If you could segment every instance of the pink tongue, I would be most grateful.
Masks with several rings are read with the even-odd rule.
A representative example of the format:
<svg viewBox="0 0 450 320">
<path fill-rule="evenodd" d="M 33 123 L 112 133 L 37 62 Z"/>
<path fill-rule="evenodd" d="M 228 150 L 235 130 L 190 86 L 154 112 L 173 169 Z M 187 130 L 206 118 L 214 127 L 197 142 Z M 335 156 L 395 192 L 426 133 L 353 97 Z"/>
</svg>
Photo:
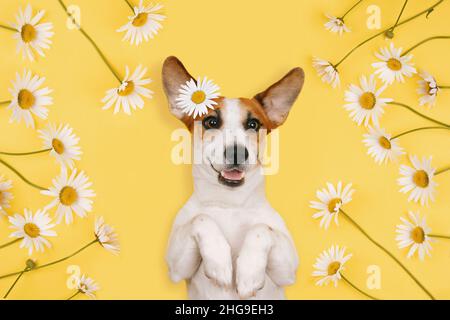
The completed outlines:
<svg viewBox="0 0 450 320">
<path fill-rule="evenodd" d="M 241 180 L 244 176 L 244 172 L 237 170 L 232 170 L 230 171 L 222 171 L 221 174 L 225 179 L 230 180 Z"/>
</svg>

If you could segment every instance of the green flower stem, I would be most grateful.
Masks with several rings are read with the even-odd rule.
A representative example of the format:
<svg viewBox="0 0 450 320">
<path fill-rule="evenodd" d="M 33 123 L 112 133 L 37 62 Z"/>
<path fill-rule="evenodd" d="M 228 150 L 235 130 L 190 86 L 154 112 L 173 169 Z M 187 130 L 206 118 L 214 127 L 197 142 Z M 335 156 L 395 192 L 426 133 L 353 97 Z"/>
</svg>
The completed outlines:
<svg viewBox="0 0 450 320">
<path fill-rule="evenodd" d="M 370 236 L 362 227 L 358 224 L 346 213 L 341 209 L 340 208 L 340 213 L 352 224 L 362 233 L 374 244 L 383 251 L 389 256 L 408 274 L 414 281 L 427 295 L 430 299 L 435 300 L 435 298 L 420 282 L 395 256 L 391 253 L 384 247 Z"/>
<path fill-rule="evenodd" d="M 433 234 L 429 234 L 428 236 L 434 238 L 446 239 L 450 240 L 450 236 L 442 235 Z"/>
<path fill-rule="evenodd" d="M 13 283 L 4 296 L 3 299 L 6 299 L 18 282 L 23 275 L 29 268 L 28 265 L 17 277 Z"/>
<path fill-rule="evenodd" d="M 439 121 L 429 117 L 415 110 L 411 107 L 405 104 L 398 102 L 393 101 L 387 103 L 390 104 L 400 106 L 405 108 L 419 116 L 427 120 L 435 123 L 441 126 L 443 126 L 449 128 L 450 126 L 450 125 Z"/>
<path fill-rule="evenodd" d="M 408 1 L 409 0 L 405 0 L 405 1 L 400 12 L 394 25 L 390 30 L 387 30 L 393 33 L 399 22 L 401 17 L 402 16 L 405 9 L 407 5 Z"/>
<path fill-rule="evenodd" d="M 393 26 L 390 26 L 390 27 L 383 30 L 377 33 L 360 43 L 348 52 L 338 63 L 334 64 L 335 69 L 355 51 L 360 47 L 362 46 L 373 39 L 385 33 L 385 32 L 390 30 Z M 437 2 L 432 6 L 400 22 L 395 26 L 398 27 L 411 21 L 421 16 L 430 12 L 444 1 L 445 0 L 440 0 Z"/>
<path fill-rule="evenodd" d="M 34 269 L 29 269 L 22 271 L 15 272 L 7 274 L 0 276 L 0 279 L 2 279 L 17 275 L 18 275 L 23 272 L 24 273 L 31 272 L 40 269 L 48 267 L 67 260 L 78 254 L 100 240 L 96 239 L 95 239 L 84 246 L 80 249 L 69 255 L 65 257 L 51 262 L 43 265 L 39 265 L 33 268 Z"/>
<path fill-rule="evenodd" d="M 341 276 L 343 280 L 353 288 L 370 299 L 375 300 L 379 300 L 379 299 L 365 292 L 352 283 L 350 280 L 341 273 Z"/>
<path fill-rule="evenodd" d="M 81 27 L 77 22 L 75 18 L 73 17 L 71 13 L 69 13 L 66 6 L 63 2 L 62 0 L 57 0 L 65 11 L 69 18 L 71 18 L 73 22 L 78 28 L 78 29 L 93 46 L 102 59 L 114 76 L 119 82 L 120 83 L 122 83 L 122 79 L 109 62 L 105 56 L 97 45 L 94 41 Z"/>
<path fill-rule="evenodd" d="M 52 150 L 52 148 L 47 148 L 49 149 L 45 149 L 36 151 L 28 152 L 18 153 L 4 152 L 0 151 L 0 155 L 13 156 L 22 156 L 38 154 L 48 152 Z"/>
<path fill-rule="evenodd" d="M 129 0 L 125 0 L 125 1 L 129 7 L 130 7 L 134 14 L 134 8 L 132 4 L 131 4 Z"/>
<path fill-rule="evenodd" d="M 20 241 L 21 239 L 22 241 L 22 238 L 19 238 L 15 239 L 9 242 L 2 245 L 0 245 L 0 249 L 2 249 L 11 245 Z"/>
<path fill-rule="evenodd" d="M 65 300 L 71 300 L 77 296 L 77 295 L 81 293 L 81 292 L 79 289 L 78 291 L 68 298 Z"/>
<path fill-rule="evenodd" d="M 444 39 L 450 39 L 450 36 L 434 36 L 425 39 L 421 41 L 404 52 L 401 56 L 404 56 L 418 47 L 425 43 L 433 40 Z"/>
<path fill-rule="evenodd" d="M 450 170 L 450 165 L 449 167 L 443 168 L 439 170 L 436 171 L 434 175 L 435 175 L 435 176 L 443 173 Z"/>
<path fill-rule="evenodd" d="M 409 130 L 396 135 L 391 138 L 391 140 L 396 139 L 402 136 L 415 132 L 419 131 L 435 129 L 439 129 L 450 130 L 450 127 L 434 126 L 429 126 L 427 127 L 422 127 Z"/>
<path fill-rule="evenodd" d="M 11 103 L 11 100 L 8 100 L 4 101 L 0 101 L 0 105 L 9 104 Z"/>
<path fill-rule="evenodd" d="M 342 20 L 343 20 L 347 14 L 348 14 L 364 0 L 360 0 L 358 1 L 349 9 L 339 18 Z"/>
<path fill-rule="evenodd" d="M 45 188 L 33 183 L 23 176 L 21 173 L 8 163 L 7 162 L 0 158 L 0 163 L 1 163 L 12 171 L 18 176 L 25 182 L 31 186 L 37 189 L 42 190 L 47 190 L 49 189 Z"/>
<path fill-rule="evenodd" d="M 0 25 L 0 28 L 11 31 L 16 32 L 18 31 L 15 29 L 15 28 L 4 25 Z"/>
</svg>

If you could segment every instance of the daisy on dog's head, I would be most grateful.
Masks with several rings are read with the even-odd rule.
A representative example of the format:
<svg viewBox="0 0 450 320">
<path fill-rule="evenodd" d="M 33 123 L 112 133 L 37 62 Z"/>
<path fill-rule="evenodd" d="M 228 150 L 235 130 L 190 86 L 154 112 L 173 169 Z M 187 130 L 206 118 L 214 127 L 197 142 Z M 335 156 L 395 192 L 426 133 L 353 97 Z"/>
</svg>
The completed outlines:
<svg viewBox="0 0 450 320">
<path fill-rule="evenodd" d="M 207 114 L 209 109 L 214 109 L 214 106 L 218 104 L 215 100 L 220 96 L 219 87 L 210 80 L 205 77 L 203 79 L 199 78 L 195 81 L 191 79 L 181 86 L 177 100 L 178 105 L 188 116 L 192 116 L 194 119 L 198 116 L 202 116 Z"/>
</svg>

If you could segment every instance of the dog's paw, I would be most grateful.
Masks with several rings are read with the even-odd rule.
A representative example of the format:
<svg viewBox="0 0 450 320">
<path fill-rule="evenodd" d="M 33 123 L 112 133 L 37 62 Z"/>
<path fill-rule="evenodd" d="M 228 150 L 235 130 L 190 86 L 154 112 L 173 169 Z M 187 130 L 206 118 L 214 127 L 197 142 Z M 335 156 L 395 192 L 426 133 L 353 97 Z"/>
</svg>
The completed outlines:
<svg viewBox="0 0 450 320">
<path fill-rule="evenodd" d="M 229 248 L 223 251 L 219 251 L 208 255 L 207 257 L 203 257 L 204 270 L 205 276 L 209 279 L 216 285 L 221 287 L 230 288 L 232 284 L 233 271 L 230 250 Z"/>
<path fill-rule="evenodd" d="M 232 268 L 231 263 L 223 265 L 219 263 L 210 261 L 204 263 L 204 270 L 205 276 L 217 286 L 225 288 L 230 288 L 232 284 Z"/>
<path fill-rule="evenodd" d="M 214 237 L 211 237 L 210 242 L 204 243 L 200 251 L 201 251 L 204 267 L 205 276 L 218 286 L 230 288 L 232 284 L 233 270 L 232 264 L 231 249 L 227 241 L 222 236 L 218 236 Z"/>
<path fill-rule="evenodd" d="M 266 264 L 265 260 L 260 257 L 253 255 L 249 254 L 239 256 L 236 263 L 237 268 L 236 275 L 236 287 L 238 295 L 242 299 L 248 299 L 256 296 L 257 292 L 263 288 L 265 284 L 266 270 Z"/>
<path fill-rule="evenodd" d="M 231 248 L 223 234 L 214 221 L 208 215 L 199 215 L 193 219 L 192 226 L 192 234 L 196 240 L 203 262 L 205 276 L 218 286 L 226 287 L 230 287 L 232 284 L 233 271 L 231 253 Z"/>
</svg>

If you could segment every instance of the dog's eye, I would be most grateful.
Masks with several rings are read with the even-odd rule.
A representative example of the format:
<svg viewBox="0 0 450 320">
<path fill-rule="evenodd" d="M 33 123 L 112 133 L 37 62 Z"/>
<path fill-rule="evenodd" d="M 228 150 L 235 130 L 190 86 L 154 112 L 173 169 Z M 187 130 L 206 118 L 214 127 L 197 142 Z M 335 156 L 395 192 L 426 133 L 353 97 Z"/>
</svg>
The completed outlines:
<svg viewBox="0 0 450 320">
<path fill-rule="evenodd" d="M 217 117 L 213 116 L 209 116 L 203 120 L 203 125 L 205 129 L 216 129 L 220 127 L 220 121 Z"/>
<path fill-rule="evenodd" d="M 250 119 L 247 121 L 246 128 L 247 129 L 249 129 L 257 131 L 260 129 L 260 122 L 256 119 Z"/>
</svg>

